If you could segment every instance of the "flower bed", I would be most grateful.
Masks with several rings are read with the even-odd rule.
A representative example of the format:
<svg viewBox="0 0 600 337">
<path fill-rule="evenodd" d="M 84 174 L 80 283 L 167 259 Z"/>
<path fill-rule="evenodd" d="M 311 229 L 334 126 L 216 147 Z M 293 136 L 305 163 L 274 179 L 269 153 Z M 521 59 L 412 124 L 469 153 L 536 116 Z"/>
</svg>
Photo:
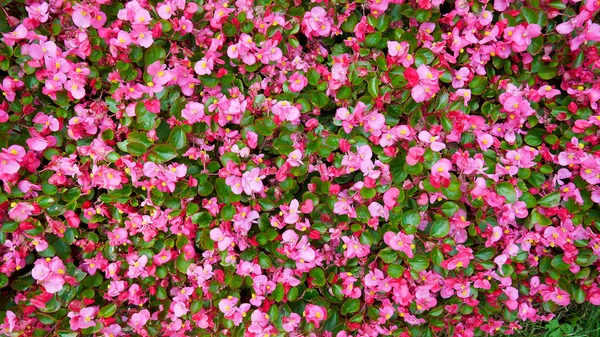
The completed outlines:
<svg viewBox="0 0 600 337">
<path fill-rule="evenodd" d="M 600 179 L 598 47 L 600 25 L 593 23 L 600 1 L 541 0 L 480 2 L 429 0 L 317 1 L 262 0 L 212 1 L 19 1 L 0 1 L 0 92 L 0 288 L 0 333 L 9 336 L 333 336 L 478 336 L 515 333 L 524 321 L 549 321 L 558 307 L 585 302 L 600 304 L 598 280 Z"/>
</svg>

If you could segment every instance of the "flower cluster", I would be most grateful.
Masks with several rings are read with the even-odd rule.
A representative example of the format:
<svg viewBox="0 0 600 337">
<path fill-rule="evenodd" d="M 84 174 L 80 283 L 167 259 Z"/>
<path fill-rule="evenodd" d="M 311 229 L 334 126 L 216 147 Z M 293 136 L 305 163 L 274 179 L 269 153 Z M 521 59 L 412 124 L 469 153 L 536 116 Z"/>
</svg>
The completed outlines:
<svg viewBox="0 0 600 337">
<path fill-rule="evenodd" d="M 5 0 L 0 8 L 0 288 L 0 336 L 197 336 L 416 337 L 441 335 L 467 337 L 516 333 L 525 323 L 551 320 L 559 307 L 587 302 L 600 306 L 600 76 L 600 25 L 594 22 L 600 2 L 588 0 L 467 1 L 415 0 L 322 1 L 318 0 L 96 0 Z"/>
</svg>

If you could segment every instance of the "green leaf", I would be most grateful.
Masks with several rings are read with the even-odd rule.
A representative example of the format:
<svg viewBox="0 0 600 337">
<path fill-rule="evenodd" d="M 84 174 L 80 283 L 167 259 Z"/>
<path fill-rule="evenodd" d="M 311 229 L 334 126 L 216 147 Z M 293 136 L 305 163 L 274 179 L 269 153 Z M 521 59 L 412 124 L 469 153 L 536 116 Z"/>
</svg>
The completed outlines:
<svg viewBox="0 0 600 337">
<path fill-rule="evenodd" d="M 317 91 L 312 91 L 310 99 L 311 101 L 316 107 L 321 108 L 325 107 L 329 101 L 329 99 L 325 93 Z"/>
<path fill-rule="evenodd" d="M 479 259 L 484 261 L 492 259 L 496 254 L 496 252 L 494 248 L 488 247 L 490 248 L 485 248 L 480 250 L 476 253 L 474 255 L 475 258 Z"/>
<path fill-rule="evenodd" d="M 431 260 L 435 266 L 440 266 L 444 259 L 444 256 L 439 247 L 434 247 L 431 252 Z"/>
<path fill-rule="evenodd" d="M 448 234 L 450 230 L 450 226 L 449 222 L 447 218 L 442 218 L 433 222 L 431 226 L 430 235 L 435 238 L 442 238 L 448 235 Z"/>
<path fill-rule="evenodd" d="M 400 278 L 405 269 L 403 266 L 395 264 L 392 264 L 388 266 L 387 272 L 390 277 L 395 278 Z"/>
<path fill-rule="evenodd" d="M 488 82 L 487 77 L 481 76 L 475 76 L 471 82 L 469 84 L 469 88 L 471 89 L 471 93 L 474 95 L 481 95 L 484 91 L 488 89 Z"/>
<path fill-rule="evenodd" d="M 367 188 L 363 187 L 360 192 L 361 197 L 363 197 L 366 201 L 375 197 L 377 192 L 376 191 L 374 188 Z"/>
<path fill-rule="evenodd" d="M 163 163 L 173 159 L 177 157 L 179 155 L 178 154 L 174 147 L 165 144 L 156 145 L 153 149 L 161 163 Z"/>
<path fill-rule="evenodd" d="M 270 257 L 265 254 L 266 253 L 261 252 L 258 257 L 258 263 L 261 268 L 266 269 L 270 268 L 273 265 Z"/>
<path fill-rule="evenodd" d="M 360 300 L 358 299 L 352 298 L 345 301 L 341 308 L 341 314 L 344 315 L 357 312 L 360 308 Z"/>
<path fill-rule="evenodd" d="M 186 274 L 189 267 L 193 261 L 193 259 L 190 259 L 189 261 L 185 259 L 185 254 L 180 254 L 177 259 L 176 262 L 176 267 L 179 272 L 185 275 Z"/>
<path fill-rule="evenodd" d="M 504 183 L 497 184 L 496 187 L 496 192 L 501 196 L 505 197 L 507 203 L 514 204 L 517 200 L 515 187 L 510 183 L 508 182 L 502 182 Z"/>
<path fill-rule="evenodd" d="M 529 24 L 540 24 L 538 21 L 538 11 L 535 10 L 527 7 L 523 7 L 522 9 L 521 7 L 521 12 L 526 20 Z"/>
<path fill-rule="evenodd" d="M 180 149 L 186 147 L 187 147 L 187 143 L 188 143 L 186 135 L 181 126 L 177 126 L 172 129 L 168 138 L 168 143 L 174 146 L 175 149 Z"/>
<path fill-rule="evenodd" d="M 447 202 L 445 202 L 442 206 L 442 211 L 446 216 L 450 217 L 454 215 L 459 209 L 459 207 L 456 203 L 449 201 Z"/>
<path fill-rule="evenodd" d="M 377 45 L 381 40 L 382 36 L 381 32 L 375 32 L 371 34 L 368 34 L 365 39 L 365 45 L 369 47 L 372 47 Z"/>
<path fill-rule="evenodd" d="M 80 334 L 76 332 L 66 331 L 58 331 L 58 336 L 61 337 L 78 337 L 79 335 Z"/>
<path fill-rule="evenodd" d="M 285 293 L 284 288 L 282 283 L 278 283 L 275 289 L 272 294 L 274 300 L 278 302 L 281 302 L 283 298 Z"/>
<path fill-rule="evenodd" d="M 405 212 L 402 217 L 402 225 L 405 226 L 413 226 L 417 227 L 420 223 L 421 222 L 421 218 L 420 213 L 414 210 L 410 210 L 406 212 Z"/>
<path fill-rule="evenodd" d="M 344 100 L 342 99 L 346 99 L 350 97 L 352 92 L 349 86 L 341 86 L 336 95 L 337 99 Z"/>
<path fill-rule="evenodd" d="M 155 62 L 155 61 L 164 59 L 166 56 L 166 51 L 161 47 L 155 44 L 154 43 L 151 47 L 146 50 L 144 57 L 144 62 L 146 66 L 148 66 Z"/>
<path fill-rule="evenodd" d="M 422 271 L 428 268 L 430 263 L 430 256 L 426 255 L 417 254 L 412 258 L 408 260 L 409 264 L 410 265 L 412 270 L 417 271 L 417 272 Z"/>
<path fill-rule="evenodd" d="M 382 260 L 384 262 L 389 264 L 394 262 L 398 259 L 398 255 L 397 252 L 392 249 L 388 247 L 379 251 L 378 255 Z"/>
<path fill-rule="evenodd" d="M 527 133 L 525 136 L 525 141 L 529 146 L 536 147 L 542 144 L 543 140 L 542 141 L 543 136 L 547 134 L 545 130 L 543 129 L 535 128 L 527 131 Z"/>
<path fill-rule="evenodd" d="M 552 267 L 553 267 L 558 270 L 567 270 L 570 268 L 570 264 L 565 263 L 563 260 L 563 254 L 561 254 L 554 257 L 551 262 Z"/>
<path fill-rule="evenodd" d="M 322 268 L 316 267 L 318 268 L 311 269 L 309 273 L 310 277 L 313 278 L 313 284 L 317 286 L 324 286 L 326 282 L 325 274 Z"/>
<path fill-rule="evenodd" d="M 310 68 L 307 73 L 307 75 L 308 83 L 313 86 L 317 86 L 318 83 L 320 78 L 320 74 L 313 68 Z"/>
<path fill-rule="evenodd" d="M 538 224 L 541 226 L 547 226 L 551 224 L 552 224 L 552 220 L 545 216 L 539 213 L 537 209 L 533 209 L 531 213 L 530 220 L 531 225 L 530 229 L 534 225 Z"/>
<path fill-rule="evenodd" d="M 550 67 L 546 66 L 541 68 L 540 69 L 538 72 L 539 77 L 544 80 L 550 80 L 554 78 L 557 74 L 558 70 L 557 68 L 552 68 Z"/>
<path fill-rule="evenodd" d="M 9 281 L 8 277 L 4 274 L 0 274 L 0 288 L 2 288 L 8 285 L 8 281 Z"/>
<path fill-rule="evenodd" d="M 126 148 L 129 153 L 135 156 L 139 156 L 144 154 L 147 152 L 147 148 L 143 144 L 134 142 L 135 143 L 131 143 L 127 144 Z"/>
<path fill-rule="evenodd" d="M 373 97 L 377 97 L 379 92 L 379 86 L 380 82 L 378 78 L 376 76 L 369 81 L 368 90 L 368 91 L 372 98 Z"/>
<path fill-rule="evenodd" d="M 545 196 L 541 199 L 538 201 L 538 205 L 549 208 L 552 207 L 557 207 L 560 202 L 560 193 L 561 192 L 557 191 L 549 194 Z"/>
<path fill-rule="evenodd" d="M 111 303 L 103 307 L 98 313 L 99 316 L 104 318 L 111 317 L 116 311 L 117 307 L 115 303 Z"/>
</svg>

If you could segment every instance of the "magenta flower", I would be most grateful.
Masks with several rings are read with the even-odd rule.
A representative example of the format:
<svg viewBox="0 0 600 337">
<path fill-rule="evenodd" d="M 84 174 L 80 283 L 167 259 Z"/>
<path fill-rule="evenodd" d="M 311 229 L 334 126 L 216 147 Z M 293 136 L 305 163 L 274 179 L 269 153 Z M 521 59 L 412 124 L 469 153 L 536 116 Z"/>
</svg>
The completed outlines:
<svg viewBox="0 0 600 337">
<path fill-rule="evenodd" d="M 434 151 L 439 152 L 447 147 L 444 143 L 438 141 L 439 138 L 440 140 L 440 136 L 434 136 L 427 131 L 421 131 L 418 136 L 419 140 L 427 144 L 430 144 L 430 148 Z"/>
<path fill-rule="evenodd" d="M 293 73 L 289 80 L 289 87 L 292 92 L 300 92 L 308 83 L 308 79 L 300 73 L 298 72 L 294 72 L 296 73 Z"/>
<path fill-rule="evenodd" d="M 83 329 L 95 326 L 96 322 L 94 321 L 94 317 L 99 311 L 98 307 L 83 307 L 78 313 L 72 312 L 67 313 L 70 318 L 69 322 L 71 330 L 76 330 Z"/>
<path fill-rule="evenodd" d="M 308 322 L 313 324 L 318 328 L 320 324 L 320 322 L 325 321 L 327 318 L 327 311 L 323 307 L 311 304 L 307 304 L 304 310 L 303 315 Z"/>
<path fill-rule="evenodd" d="M 432 175 L 432 176 L 436 176 L 444 178 L 449 179 L 450 177 L 449 171 L 452 170 L 452 164 L 448 159 L 442 158 L 444 159 L 441 159 L 433 165 L 431 169 Z"/>
<path fill-rule="evenodd" d="M 356 257 L 358 258 L 362 258 L 368 255 L 370 251 L 369 246 L 361 244 L 356 237 L 352 236 L 353 237 L 343 236 L 341 240 L 345 243 L 341 246 L 344 250 L 344 256 L 347 258 L 352 258 Z"/>
<path fill-rule="evenodd" d="M 310 12 L 306 12 L 302 21 L 303 32 L 309 37 L 329 36 L 331 32 L 331 22 L 329 17 L 326 11 L 323 7 L 314 7 Z"/>
<path fill-rule="evenodd" d="M 157 12 L 160 18 L 164 20 L 169 20 L 173 14 L 174 9 L 176 9 L 169 3 L 171 2 L 163 2 L 165 3 L 160 3 L 157 7 Z"/>
<path fill-rule="evenodd" d="M 494 138 L 490 134 L 484 133 L 477 136 L 477 141 L 482 150 L 485 151 L 489 149 L 494 143 Z"/>
<path fill-rule="evenodd" d="M 56 293 L 62 290 L 65 283 L 64 276 L 66 273 L 66 269 L 62 261 L 57 257 L 50 259 L 38 259 L 34 264 L 34 268 L 32 271 L 32 277 L 40 284 L 41 284 L 48 293 Z"/>
<path fill-rule="evenodd" d="M 417 84 L 411 90 L 411 95 L 416 103 L 422 102 L 431 98 L 435 94 L 439 91 L 438 80 L 439 72 L 423 64 L 417 68 L 418 80 Z"/>
<path fill-rule="evenodd" d="M 210 239 L 217 243 L 217 245 L 220 251 L 224 251 L 230 248 L 233 244 L 233 240 L 234 239 L 229 236 L 225 235 L 225 234 L 222 230 L 218 228 L 215 228 L 210 231 Z"/>
<path fill-rule="evenodd" d="M 289 164 L 291 165 L 289 166 L 295 167 L 303 165 L 302 158 L 302 152 L 299 150 L 295 150 L 290 153 L 286 162 Z"/>
<path fill-rule="evenodd" d="M 131 259 L 131 263 L 128 270 L 127 275 L 127 277 L 134 278 L 139 277 L 144 271 L 145 267 L 148 262 L 148 258 L 146 255 L 142 255 L 136 259 Z"/>
<path fill-rule="evenodd" d="M 226 315 L 224 316 L 232 316 L 235 312 L 235 306 L 238 301 L 238 298 L 235 298 L 231 296 L 228 297 L 224 299 L 222 299 L 219 303 L 219 307 L 220 311 Z"/>
<path fill-rule="evenodd" d="M 128 323 L 134 330 L 135 331 L 141 331 L 141 330 L 146 324 L 150 318 L 150 313 L 148 310 L 144 309 L 137 313 L 134 313 L 131 317 L 130 321 Z"/>
<path fill-rule="evenodd" d="M 204 105 L 200 103 L 196 102 L 188 102 L 185 107 L 181 112 L 182 117 L 188 121 L 188 123 L 193 124 L 201 121 L 204 117 Z"/>
<path fill-rule="evenodd" d="M 74 10 L 72 14 L 73 23 L 78 27 L 81 28 L 87 28 L 92 25 L 91 24 L 92 22 L 91 9 L 83 6 L 82 5 L 78 5 L 73 7 Z"/>
<path fill-rule="evenodd" d="M 414 257 L 413 249 L 415 248 L 414 239 L 414 234 L 407 235 L 402 232 L 395 233 L 393 232 L 386 232 L 384 235 L 384 241 L 388 246 L 394 250 L 398 251 L 403 252 L 410 258 Z"/>
</svg>

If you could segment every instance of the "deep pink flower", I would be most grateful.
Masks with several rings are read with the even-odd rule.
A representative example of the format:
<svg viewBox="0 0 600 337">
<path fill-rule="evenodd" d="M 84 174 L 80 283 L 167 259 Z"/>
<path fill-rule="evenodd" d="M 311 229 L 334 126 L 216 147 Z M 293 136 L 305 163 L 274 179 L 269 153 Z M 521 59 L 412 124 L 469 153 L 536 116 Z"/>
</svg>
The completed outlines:
<svg viewBox="0 0 600 337">
<path fill-rule="evenodd" d="M 308 79 L 300 73 L 296 72 L 290 77 L 289 82 L 289 87 L 292 92 L 300 92 L 308 83 Z"/>
<path fill-rule="evenodd" d="M 384 241 L 388 246 L 394 250 L 398 251 L 403 252 L 410 258 L 414 257 L 413 251 L 415 247 L 414 241 L 414 234 L 407 235 L 402 232 L 395 233 L 393 232 L 386 232 L 384 235 Z"/>
<path fill-rule="evenodd" d="M 304 310 L 303 314 L 307 321 L 307 322 L 312 323 L 318 328 L 321 322 L 326 320 L 327 318 L 327 311 L 323 307 L 316 305 L 311 304 L 307 304 Z"/>
<path fill-rule="evenodd" d="M 431 171 L 433 176 L 439 176 L 445 178 L 450 178 L 450 176 L 449 172 L 452 168 L 452 164 L 448 159 L 442 158 L 432 166 Z"/>
<path fill-rule="evenodd" d="M 86 307 L 81 309 L 78 313 L 73 312 L 69 312 L 68 315 L 70 318 L 69 322 L 71 330 L 76 330 L 83 329 L 95 326 L 96 322 L 94 321 L 94 317 L 99 311 L 98 307 Z"/>
</svg>

